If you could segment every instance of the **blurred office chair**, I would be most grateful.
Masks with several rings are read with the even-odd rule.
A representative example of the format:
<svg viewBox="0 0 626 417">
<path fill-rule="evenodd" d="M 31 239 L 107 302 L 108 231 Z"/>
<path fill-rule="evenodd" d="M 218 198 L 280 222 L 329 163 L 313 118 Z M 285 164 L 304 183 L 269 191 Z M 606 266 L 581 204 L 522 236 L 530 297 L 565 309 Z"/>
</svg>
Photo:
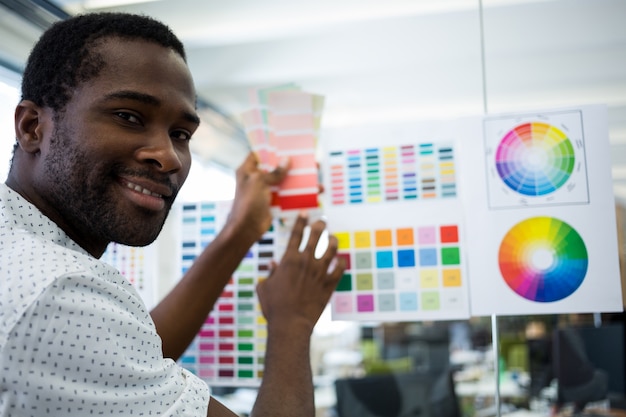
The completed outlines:
<svg viewBox="0 0 626 417">
<path fill-rule="evenodd" d="M 558 383 L 556 406 L 557 410 L 567 403 L 574 404 L 574 414 L 581 414 L 588 402 L 607 400 L 608 392 L 608 373 L 601 369 L 597 369 L 589 359 L 581 336 L 574 327 L 555 330 L 553 362 L 555 367 L 555 373 Z"/>
<path fill-rule="evenodd" d="M 460 407 L 455 391 L 451 372 L 447 371 L 439 373 L 421 372 L 367 376 L 363 378 L 351 378 L 339 379 L 335 382 L 337 401 L 337 410 L 338 417 L 460 417 Z"/>
</svg>

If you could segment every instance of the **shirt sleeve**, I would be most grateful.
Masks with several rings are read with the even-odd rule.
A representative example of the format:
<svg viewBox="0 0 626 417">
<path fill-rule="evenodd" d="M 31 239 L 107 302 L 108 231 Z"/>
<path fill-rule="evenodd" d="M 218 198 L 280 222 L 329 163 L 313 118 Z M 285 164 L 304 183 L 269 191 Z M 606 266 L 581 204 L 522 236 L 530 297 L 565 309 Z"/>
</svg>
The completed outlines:
<svg viewBox="0 0 626 417">
<path fill-rule="evenodd" d="M 144 305 L 130 285 L 87 275 L 74 274 L 56 279 L 28 309 L 12 329 L 4 354 L 0 356 L 0 367 L 10 389 L 0 393 L 0 415 L 15 408 L 22 415 L 51 415 L 80 416 L 89 415 L 206 416 L 210 394 L 207 384 L 162 355 L 161 340 Z"/>
</svg>

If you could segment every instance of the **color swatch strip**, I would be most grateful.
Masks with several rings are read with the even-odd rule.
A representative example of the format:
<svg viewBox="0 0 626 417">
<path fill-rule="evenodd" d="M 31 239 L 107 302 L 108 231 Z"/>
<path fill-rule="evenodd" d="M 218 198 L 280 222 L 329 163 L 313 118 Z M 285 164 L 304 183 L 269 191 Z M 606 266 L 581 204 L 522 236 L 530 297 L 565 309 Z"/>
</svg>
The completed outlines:
<svg viewBox="0 0 626 417">
<path fill-rule="evenodd" d="M 446 144 L 423 143 L 425 144 L 395 146 L 375 147 L 360 149 L 338 150 L 329 152 L 329 165 L 331 200 L 331 205 L 364 204 L 408 200 L 456 197 L 456 177 L 453 146 Z"/>
<path fill-rule="evenodd" d="M 296 85 L 290 85 L 253 90 L 252 94 L 254 107 L 242 114 L 242 120 L 251 147 L 259 159 L 261 168 L 271 170 L 286 157 L 290 160 L 290 168 L 286 178 L 281 184 L 273 189 L 272 205 L 277 217 L 296 213 L 301 209 L 319 208 L 318 194 L 319 189 L 318 166 L 315 155 L 321 124 L 321 117 L 324 101 L 324 97 L 301 91 Z"/>
<path fill-rule="evenodd" d="M 193 342 L 179 360 L 181 365 L 214 386 L 258 386 L 263 375 L 267 327 L 256 296 L 256 284 L 268 276 L 271 261 L 280 255 L 276 250 L 280 246 L 276 240 L 277 234 L 273 226 L 248 252 L 226 286 Z M 206 246 L 211 242 L 226 220 L 231 202 L 204 202 L 184 205 L 182 220 L 183 224 L 181 262 L 183 274 Z"/>
<path fill-rule="evenodd" d="M 417 319 L 421 317 L 437 317 L 442 312 L 457 312 L 460 318 L 467 315 L 467 300 L 458 224 L 447 224 L 436 226 L 426 226 L 347 231 L 334 233 L 339 241 L 339 256 L 345 259 L 347 268 L 331 300 L 333 319 Z"/>
</svg>

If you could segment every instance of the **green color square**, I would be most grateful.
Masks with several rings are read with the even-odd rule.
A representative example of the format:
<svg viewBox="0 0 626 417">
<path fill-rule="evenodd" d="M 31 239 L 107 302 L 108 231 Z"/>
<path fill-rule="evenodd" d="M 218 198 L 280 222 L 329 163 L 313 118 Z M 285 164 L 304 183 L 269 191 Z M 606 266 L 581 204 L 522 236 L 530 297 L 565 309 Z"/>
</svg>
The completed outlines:
<svg viewBox="0 0 626 417">
<path fill-rule="evenodd" d="M 336 291 L 352 291 L 352 275 L 350 274 L 344 274 L 340 280 L 336 288 Z"/>
<path fill-rule="evenodd" d="M 460 265 L 460 252 L 458 247 L 445 247 L 441 249 L 441 259 L 443 265 Z"/>
</svg>

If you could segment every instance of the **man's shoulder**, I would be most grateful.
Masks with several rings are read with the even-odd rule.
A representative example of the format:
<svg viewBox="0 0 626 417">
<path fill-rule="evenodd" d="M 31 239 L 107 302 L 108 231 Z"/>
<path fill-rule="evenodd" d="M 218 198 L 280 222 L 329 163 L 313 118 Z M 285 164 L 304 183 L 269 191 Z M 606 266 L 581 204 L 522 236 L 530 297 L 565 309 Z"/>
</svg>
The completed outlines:
<svg viewBox="0 0 626 417">
<path fill-rule="evenodd" d="M 37 301 L 46 290 L 61 278 L 71 276 L 92 277 L 97 278 L 111 273 L 110 268 L 98 260 L 87 255 L 20 229 L 13 229 L 8 239 L 6 235 L 0 235 L 0 274 L 4 283 L 0 288 L 0 347 L 11 327 L 33 303 Z"/>
</svg>

